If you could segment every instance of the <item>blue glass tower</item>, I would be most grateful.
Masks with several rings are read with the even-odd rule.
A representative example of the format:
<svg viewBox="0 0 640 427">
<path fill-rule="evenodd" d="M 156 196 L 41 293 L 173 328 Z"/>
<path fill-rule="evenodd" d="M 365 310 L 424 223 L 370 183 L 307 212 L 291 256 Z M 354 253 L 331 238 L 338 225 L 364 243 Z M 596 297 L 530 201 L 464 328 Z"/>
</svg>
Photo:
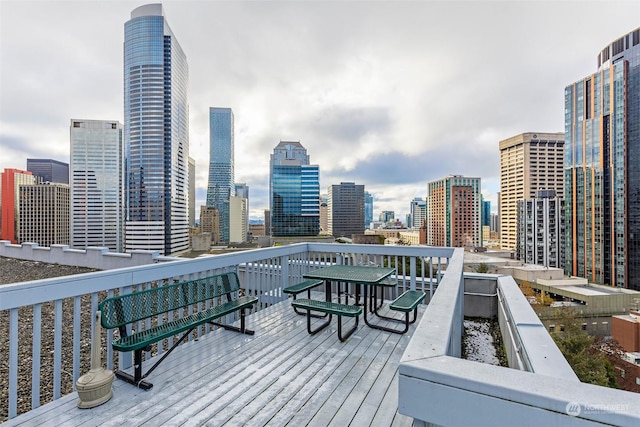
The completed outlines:
<svg viewBox="0 0 640 427">
<path fill-rule="evenodd" d="M 482 203 L 481 225 L 482 226 L 490 226 L 491 207 L 491 203 L 492 202 L 483 200 Z"/>
<path fill-rule="evenodd" d="M 164 16 L 162 4 L 148 4 L 132 10 L 130 21 L 125 22 L 124 52 L 124 133 L 126 160 L 126 214 L 125 251 L 138 249 L 155 250 L 167 255 L 187 250 L 189 246 L 188 225 L 188 167 L 189 145 L 188 118 L 188 67 L 186 57 Z"/>
<path fill-rule="evenodd" d="M 365 191 L 364 198 L 364 212 L 365 220 L 364 229 L 368 229 L 373 221 L 373 196 L 369 192 Z"/>
<path fill-rule="evenodd" d="M 320 206 L 319 165 L 309 165 L 309 157 L 306 150 L 299 142 L 281 141 L 275 148 L 270 160 L 270 198 L 271 236 L 315 236 L 319 234 L 320 228 Z"/>
<path fill-rule="evenodd" d="M 640 156 L 640 27 L 605 47 L 598 56 L 598 71 L 566 87 L 565 93 L 565 273 L 583 277 L 592 282 L 640 290 L 640 164 L 637 160 Z"/>
<path fill-rule="evenodd" d="M 210 107 L 210 152 L 209 175 L 206 204 L 210 207 L 215 207 L 219 210 L 220 232 L 220 241 L 228 243 L 230 231 L 230 199 L 235 190 L 234 181 L 234 116 L 231 108 L 218 108 Z"/>
</svg>

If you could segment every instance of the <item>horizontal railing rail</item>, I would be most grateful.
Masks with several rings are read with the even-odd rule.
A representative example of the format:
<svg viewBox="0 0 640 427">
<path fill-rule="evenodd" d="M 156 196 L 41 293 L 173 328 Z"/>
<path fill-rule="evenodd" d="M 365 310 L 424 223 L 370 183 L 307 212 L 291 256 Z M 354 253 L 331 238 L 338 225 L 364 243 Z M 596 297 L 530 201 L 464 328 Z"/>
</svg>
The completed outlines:
<svg viewBox="0 0 640 427">
<path fill-rule="evenodd" d="M 353 245 L 320 243 L 302 243 L 290 245 L 188 259 L 177 258 L 173 261 L 20 283 L 0 285 L 0 377 L 8 378 L 8 383 L 0 391 L 0 422 L 72 392 L 76 381 L 90 366 L 90 360 L 94 314 L 101 299 L 119 294 L 142 290 L 147 288 L 211 275 L 226 271 L 237 271 L 245 292 L 259 297 L 258 310 L 287 298 L 279 291 L 283 287 L 301 280 L 304 273 L 312 269 L 333 263 L 344 264 L 356 263 L 384 265 L 396 268 L 397 291 L 416 289 L 425 291 L 430 301 L 449 266 L 453 250 L 449 248 L 414 246 Z M 127 353 L 114 353 L 109 343 L 113 338 L 113 331 L 107 331 L 102 341 L 108 369 L 131 367 L 131 356 Z M 174 342 L 170 339 L 167 345 L 160 343 L 145 358 L 165 352 Z M 199 336 L 211 330 L 211 326 L 202 326 L 195 333 Z M 159 317 L 155 321 L 161 323 L 168 320 Z"/>
</svg>

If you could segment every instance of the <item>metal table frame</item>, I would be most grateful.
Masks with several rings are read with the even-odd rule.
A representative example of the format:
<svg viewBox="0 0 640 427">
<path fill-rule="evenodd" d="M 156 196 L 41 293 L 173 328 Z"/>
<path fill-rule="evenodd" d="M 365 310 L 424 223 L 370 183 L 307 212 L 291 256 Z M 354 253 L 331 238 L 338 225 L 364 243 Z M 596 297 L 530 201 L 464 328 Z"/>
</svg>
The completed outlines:
<svg viewBox="0 0 640 427">
<path fill-rule="evenodd" d="M 368 288 L 372 286 L 376 287 L 385 279 L 396 272 L 396 268 L 350 265 L 332 265 L 304 273 L 303 277 L 309 279 L 320 279 L 325 281 L 325 296 L 327 301 L 331 301 L 331 281 L 339 282 L 352 283 L 356 285 L 356 294 L 355 292 L 356 305 L 358 302 L 360 285 L 364 286 L 363 295 L 363 303 L 364 321 L 366 325 L 372 328 L 392 332 L 396 332 L 392 329 L 370 323 L 367 317 L 367 310 Z M 371 311 L 376 315 L 381 317 L 375 308 L 376 302 L 374 299 Z M 386 319 L 400 321 L 399 319 L 394 319 L 385 317 Z"/>
</svg>

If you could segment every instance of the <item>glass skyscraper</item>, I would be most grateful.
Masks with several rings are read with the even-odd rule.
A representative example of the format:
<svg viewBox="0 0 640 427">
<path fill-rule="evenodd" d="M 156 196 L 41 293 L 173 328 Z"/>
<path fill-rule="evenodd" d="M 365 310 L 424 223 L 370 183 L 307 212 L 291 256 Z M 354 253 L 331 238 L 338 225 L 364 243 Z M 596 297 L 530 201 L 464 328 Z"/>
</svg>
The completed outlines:
<svg viewBox="0 0 640 427">
<path fill-rule="evenodd" d="M 230 237 L 230 198 L 235 195 L 234 174 L 234 116 L 231 108 L 218 108 L 210 107 L 210 151 L 209 176 L 206 202 L 207 206 L 217 208 L 219 212 L 220 241 L 228 244 Z"/>
<path fill-rule="evenodd" d="M 319 165 L 310 165 L 309 157 L 306 150 L 299 142 L 289 141 L 280 141 L 270 159 L 270 200 L 271 236 L 315 236 L 319 234 L 320 228 L 320 208 Z"/>
<path fill-rule="evenodd" d="M 592 282 L 640 290 L 640 162 L 640 52 L 640 27 L 605 47 L 597 57 L 598 71 L 565 88 L 565 162 L 566 273 L 586 278 Z"/>
<path fill-rule="evenodd" d="M 124 172 L 124 155 L 122 131 L 122 124 L 116 121 L 88 120 L 80 120 L 72 119 L 70 129 L 70 206 L 71 214 L 70 235 L 71 248 L 84 249 L 89 246 L 106 247 L 115 252 L 123 252 L 124 196 L 123 192 Z"/>
<path fill-rule="evenodd" d="M 365 219 L 364 228 L 368 230 L 373 220 L 373 196 L 369 192 L 365 191 L 364 196 L 364 209 L 365 213 L 364 215 Z"/>
<path fill-rule="evenodd" d="M 188 67 L 186 57 L 164 16 L 162 4 L 148 4 L 132 10 L 130 21 L 125 22 L 124 53 L 124 133 L 126 159 L 126 221 L 125 250 L 156 250 L 165 256 L 189 249 L 188 224 L 188 168 L 189 146 L 188 117 Z"/>
</svg>

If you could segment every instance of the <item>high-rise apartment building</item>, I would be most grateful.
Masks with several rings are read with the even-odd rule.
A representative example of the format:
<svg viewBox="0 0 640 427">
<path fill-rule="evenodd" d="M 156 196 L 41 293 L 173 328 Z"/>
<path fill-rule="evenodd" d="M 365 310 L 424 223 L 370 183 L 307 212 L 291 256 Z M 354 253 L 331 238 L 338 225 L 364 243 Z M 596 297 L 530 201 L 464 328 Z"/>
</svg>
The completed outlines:
<svg viewBox="0 0 640 427">
<path fill-rule="evenodd" d="M 130 20 L 125 23 L 124 45 L 124 135 L 127 164 L 126 169 L 126 219 L 125 250 L 156 250 L 165 255 L 174 254 L 189 249 L 188 193 L 189 189 L 188 164 L 189 151 L 188 68 L 186 56 L 164 17 L 162 4 L 148 4 L 137 8 L 132 11 Z"/>
<path fill-rule="evenodd" d="M 365 190 L 364 200 L 365 218 L 365 224 L 364 222 L 365 229 L 369 229 L 371 224 L 373 221 L 373 206 L 374 200 L 372 194 Z"/>
<path fill-rule="evenodd" d="M 428 183 L 427 212 L 427 244 L 434 246 L 461 247 L 474 247 L 481 246 L 482 239 L 481 230 L 481 178 L 473 178 L 456 175 L 452 175 L 445 178 Z"/>
<path fill-rule="evenodd" d="M 27 159 L 27 171 L 32 172 L 33 175 L 37 177 L 37 181 L 45 183 L 48 182 L 69 184 L 69 164 L 59 161 L 51 159 Z"/>
<path fill-rule="evenodd" d="M 6 168 L 0 175 L 0 190 L 2 203 L 0 209 L 1 224 L 0 231 L 0 239 L 9 241 L 12 243 L 18 243 L 18 236 L 20 212 L 20 205 L 19 201 L 20 191 L 20 187 L 24 185 L 32 185 L 36 183 L 36 177 L 30 172 L 10 168 Z"/>
<path fill-rule="evenodd" d="M 412 201 L 410 205 L 410 217 L 411 223 L 407 223 L 407 227 L 415 230 L 419 230 L 423 225 L 423 224 L 426 219 L 427 212 L 426 201 L 419 197 L 415 197 Z"/>
<path fill-rule="evenodd" d="M 559 198 L 564 196 L 564 133 L 535 133 L 529 132 L 515 136 L 499 142 L 500 158 L 500 193 L 499 204 L 500 226 L 500 243 L 502 249 L 515 251 L 517 247 L 517 204 L 519 200 L 535 198 L 537 190 L 544 189 L 554 190 Z"/>
<path fill-rule="evenodd" d="M 584 277 L 592 282 L 640 290 L 640 161 L 640 59 L 640 27 L 616 40 L 600 51 L 597 58 L 597 71 L 565 88 L 565 167 L 566 257 L 565 270 L 567 274 Z"/>
<path fill-rule="evenodd" d="M 50 247 L 55 244 L 69 245 L 70 229 L 70 188 L 68 184 L 54 183 L 21 185 L 19 189 L 19 204 L 18 243 L 34 242 L 43 247 Z"/>
<path fill-rule="evenodd" d="M 535 264 L 547 267 L 564 268 L 565 248 L 565 232 L 564 199 L 557 197 L 554 190 L 541 190 L 537 192 L 536 198 L 518 201 L 518 234 L 517 259 L 529 264 Z"/>
<path fill-rule="evenodd" d="M 357 185 L 352 182 L 343 182 L 339 185 L 331 185 L 328 187 L 327 202 L 328 224 L 328 234 L 337 237 L 346 237 L 351 239 L 353 234 L 364 234 L 364 185 Z"/>
<path fill-rule="evenodd" d="M 229 242 L 230 212 L 230 198 L 235 195 L 234 178 L 234 116 L 231 108 L 221 108 L 211 107 L 209 111 L 210 125 L 210 151 L 209 174 L 207 193 L 207 206 L 217 207 L 220 215 L 220 238 L 222 242 Z"/>
<path fill-rule="evenodd" d="M 70 243 L 71 248 L 84 249 L 89 246 L 106 247 L 115 252 L 124 252 L 124 151 L 122 131 L 122 124 L 116 121 L 90 120 L 82 120 L 72 119 L 70 126 L 70 216 Z"/>
<path fill-rule="evenodd" d="M 320 198 L 319 183 L 319 165 L 310 165 L 310 158 L 306 150 L 299 141 L 280 141 L 270 158 L 270 217 L 271 223 L 270 230 L 272 236 L 315 236 L 319 234 L 319 202 Z"/>
</svg>

